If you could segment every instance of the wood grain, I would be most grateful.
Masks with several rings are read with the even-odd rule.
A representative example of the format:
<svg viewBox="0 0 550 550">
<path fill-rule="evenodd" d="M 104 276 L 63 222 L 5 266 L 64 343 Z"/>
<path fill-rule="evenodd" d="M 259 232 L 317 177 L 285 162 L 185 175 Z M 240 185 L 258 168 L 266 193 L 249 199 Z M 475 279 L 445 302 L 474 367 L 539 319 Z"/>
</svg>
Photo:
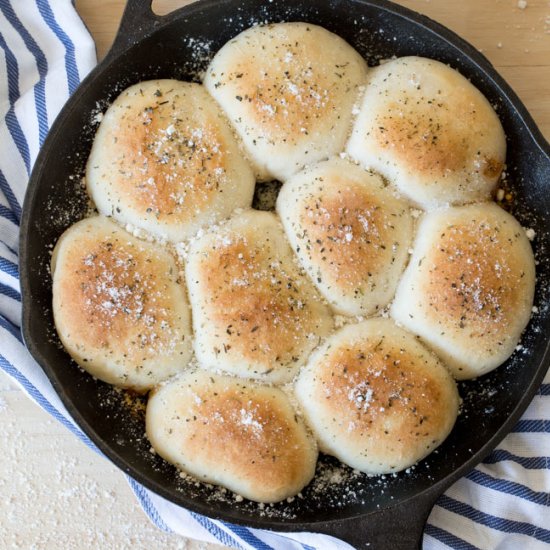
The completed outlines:
<svg viewBox="0 0 550 550">
<path fill-rule="evenodd" d="M 550 0 L 528 0 L 526 9 L 518 8 L 518 0 L 420 0 L 401 0 L 397 3 L 426 15 L 448 27 L 483 52 L 521 98 L 534 118 L 546 139 L 550 141 Z M 76 6 L 95 39 L 99 58 L 103 57 L 112 43 L 123 10 L 124 0 L 76 0 Z M 186 0 L 153 0 L 153 9 L 160 16 L 192 2 Z"/>
</svg>

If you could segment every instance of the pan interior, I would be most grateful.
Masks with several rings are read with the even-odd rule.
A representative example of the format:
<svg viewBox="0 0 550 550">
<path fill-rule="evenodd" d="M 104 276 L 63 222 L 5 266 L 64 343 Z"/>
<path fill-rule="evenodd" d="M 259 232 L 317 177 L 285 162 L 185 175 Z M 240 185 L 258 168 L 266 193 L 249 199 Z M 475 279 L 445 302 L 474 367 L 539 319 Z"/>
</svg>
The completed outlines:
<svg viewBox="0 0 550 550">
<path fill-rule="evenodd" d="M 396 12 L 368 3 L 341 0 L 309 2 L 283 1 L 268 3 L 231 0 L 190 6 L 165 18 L 157 30 L 121 55 L 111 57 L 97 69 L 73 97 L 58 120 L 35 167 L 24 214 L 28 227 L 22 260 L 26 310 L 25 337 L 30 349 L 51 379 L 73 415 L 114 462 L 147 486 L 178 504 L 206 514 L 237 522 L 294 528 L 301 524 L 355 516 L 384 508 L 407 499 L 454 474 L 475 455 L 484 453 L 484 447 L 522 402 L 535 377 L 541 376 L 550 318 L 548 310 L 549 242 L 544 220 L 549 219 L 550 197 L 545 182 L 550 181 L 548 159 L 535 145 L 529 131 L 502 90 L 451 42 Z M 74 365 L 60 345 L 52 320 L 49 263 L 52 246 L 65 229 L 88 213 L 89 204 L 81 183 L 85 166 L 99 115 L 124 87 L 142 80 L 157 78 L 198 79 L 211 57 L 226 41 L 253 24 L 280 21 L 308 21 L 325 27 L 346 39 L 373 65 L 393 56 L 418 55 L 434 58 L 451 64 L 474 82 L 496 107 L 508 138 L 507 185 L 513 192 L 512 211 L 524 226 L 536 229 L 534 247 L 539 264 L 535 304 L 539 307 L 524 335 L 521 348 L 501 368 L 477 380 L 459 384 L 464 405 L 455 428 L 443 445 L 415 467 L 396 475 L 369 478 L 328 457 L 320 458 L 316 480 L 293 500 L 263 507 L 246 501 L 238 502 L 231 493 L 180 477 L 175 469 L 152 453 L 144 434 L 142 402 L 91 378 Z"/>
</svg>

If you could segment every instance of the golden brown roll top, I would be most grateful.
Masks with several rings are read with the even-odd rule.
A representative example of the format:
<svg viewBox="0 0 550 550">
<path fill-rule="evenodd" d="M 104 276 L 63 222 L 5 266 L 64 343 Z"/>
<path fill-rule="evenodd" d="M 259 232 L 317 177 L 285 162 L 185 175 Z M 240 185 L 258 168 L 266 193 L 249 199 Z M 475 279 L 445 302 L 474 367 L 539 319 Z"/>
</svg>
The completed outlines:
<svg viewBox="0 0 550 550">
<path fill-rule="evenodd" d="M 190 314 L 185 292 L 176 263 L 170 254 L 160 247 L 139 240 L 129 235 L 107 218 L 97 216 L 80 221 L 65 232 L 56 245 L 52 259 L 53 293 L 53 312 L 57 330 L 64 347 L 78 364 L 97 378 L 115 385 L 140 391 L 147 390 L 186 366 L 192 351 Z"/>
<path fill-rule="evenodd" d="M 329 310 L 305 274 L 295 265 L 292 253 L 277 218 L 271 212 L 247 211 L 192 243 L 186 266 L 186 275 L 192 308 L 196 355 L 202 365 L 215 369 L 220 369 L 245 377 L 257 378 L 276 383 L 289 381 L 314 347 L 333 327 Z"/>
<path fill-rule="evenodd" d="M 159 238 L 175 242 L 189 238 L 201 227 L 228 217 L 235 208 L 250 206 L 255 182 L 251 169 L 241 153 L 227 121 L 217 105 L 201 85 L 173 80 L 153 80 L 139 83 L 128 88 L 120 94 L 106 112 L 97 132 L 87 166 L 87 183 L 89 191 L 100 213 L 114 217 L 117 221 L 142 229 Z"/>
<path fill-rule="evenodd" d="M 426 215 L 419 228 L 411 261 L 400 283 L 392 309 L 393 317 L 424 340 L 447 364 L 457 379 L 474 378 L 495 368 L 505 361 L 513 351 L 530 317 L 534 297 L 535 269 L 533 254 L 524 230 L 512 216 L 492 202 L 470 206 L 440 209 Z"/>
<path fill-rule="evenodd" d="M 458 204 L 488 199 L 498 180 L 505 162 L 506 146 L 504 131 L 492 106 L 479 90 L 455 70 L 437 61 L 419 57 L 403 57 L 391 61 L 371 70 L 360 110 L 347 149 L 348 153 L 365 166 L 380 172 L 416 203 L 424 207 L 432 207 L 447 204 Z"/>
<path fill-rule="evenodd" d="M 320 27 L 305 23 L 282 23 L 250 28 L 231 40 L 217 53 L 207 70 L 204 82 L 205 86 L 222 107 L 238 132 L 260 180 L 278 179 L 285 180 L 305 165 L 319 161 L 343 150 L 351 124 L 353 105 L 358 98 L 359 90 L 365 79 L 366 63 L 354 49 L 339 37 Z"/>
<path fill-rule="evenodd" d="M 391 193 L 380 177 L 340 158 L 333 158 L 299 173 L 286 182 L 278 196 L 277 209 L 290 242 L 300 261 L 319 290 L 337 312 L 349 315 L 370 315 L 386 306 L 393 296 L 400 276 L 407 260 L 413 225 L 408 204 Z"/>
<path fill-rule="evenodd" d="M 459 400 L 455 382 L 437 358 L 417 341 L 413 335 L 398 328 L 391 320 L 378 318 L 345 327 L 328 339 L 323 346 L 312 355 L 307 366 L 302 369 L 296 384 L 296 395 L 303 409 L 306 420 L 313 429 L 322 450 L 335 456 L 347 464 L 369 474 L 380 474 L 401 471 L 426 456 L 444 440 L 452 429 L 457 416 Z"/>
<path fill-rule="evenodd" d="M 316 445 L 284 393 L 279 389 L 256 385 L 227 376 L 221 376 L 201 370 L 190 370 L 165 384 L 154 391 L 148 402 L 146 421 L 147 435 L 157 453 L 181 469 L 205 481 L 221 485 L 249 499 L 262 502 L 276 502 L 298 493 L 313 477 L 317 458 Z"/>
</svg>

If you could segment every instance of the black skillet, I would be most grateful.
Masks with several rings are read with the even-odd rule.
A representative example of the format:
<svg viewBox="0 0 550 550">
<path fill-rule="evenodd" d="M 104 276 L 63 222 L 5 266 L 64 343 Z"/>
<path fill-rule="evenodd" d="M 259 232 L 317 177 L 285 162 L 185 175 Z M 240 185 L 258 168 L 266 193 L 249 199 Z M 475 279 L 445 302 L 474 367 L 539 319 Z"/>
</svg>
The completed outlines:
<svg viewBox="0 0 550 550">
<path fill-rule="evenodd" d="M 230 522 L 275 530 L 323 532 L 342 538 L 358 548 L 383 549 L 408 549 L 420 546 L 425 521 L 439 495 L 486 456 L 512 428 L 533 397 L 549 365 L 550 308 L 545 288 L 550 272 L 546 220 L 550 219 L 550 148 L 517 96 L 478 51 L 448 30 L 425 17 L 383 0 L 277 0 L 272 2 L 253 0 L 200 1 L 161 18 L 152 13 L 150 0 L 129 0 L 114 45 L 105 60 L 89 75 L 58 116 L 36 162 L 23 208 L 20 251 L 24 338 L 30 351 L 44 370 L 72 416 L 95 443 L 118 467 L 158 494 L 193 511 Z M 194 79 L 212 55 L 229 39 L 255 22 L 305 21 L 321 25 L 345 38 L 373 65 L 381 58 L 414 54 L 439 59 L 455 67 L 474 82 L 496 107 L 508 137 L 508 173 L 514 196 L 514 215 L 538 233 L 535 245 L 539 261 L 536 302 L 541 312 L 531 322 L 523 338 L 524 350 L 488 376 L 459 386 L 465 404 L 456 426 L 441 448 L 419 464 L 413 471 L 383 480 L 351 475 L 352 481 L 327 487 L 319 493 L 318 487 L 303 490 L 304 499 L 269 507 L 269 515 L 261 515 L 256 505 L 213 498 L 213 489 L 196 487 L 180 480 L 174 469 L 149 453 L 141 422 L 113 391 L 76 368 L 56 339 L 51 312 L 51 283 L 48 271 L 50 247 L 65 229 L 85 214 L 87 200 L 79 185 L 94 133 L 93 114 L 107 105 L 125 87 L 140 80 L 158 78 Z M 320 468 L 329 468 L 335 461 L 323 456 Z"/>
</svg>

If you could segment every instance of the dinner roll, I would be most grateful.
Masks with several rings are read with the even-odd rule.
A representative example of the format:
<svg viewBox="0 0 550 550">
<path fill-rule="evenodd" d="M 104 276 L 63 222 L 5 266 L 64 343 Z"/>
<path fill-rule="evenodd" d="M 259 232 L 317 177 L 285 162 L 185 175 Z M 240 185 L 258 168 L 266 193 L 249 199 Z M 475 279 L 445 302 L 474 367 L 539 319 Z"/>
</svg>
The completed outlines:
<svg viewBox="0 0 550 550">
<path fill-rule="evenodd" d="M 251 206 L 255 182 L 252 170 L 241 153 L 227 121 L 216 104 L 201 85 L 173 80 L 154 80 L 133 85 L 120 94 L 106 112 L 97 132 L 87 165 L 86 179 L 89 192 L 100 213 L 111 216 L 124 225 L 128 224 L 146 231 L 158 238 L 175 242 L 187 239 L 201 227 L 228 217 L 235 208 Z"/>
<path fill-rule="evenodd" d="M 488 199 L 499 178 L 505 161 L 506 147 L 504 131 L 494 110 L 485 97 L 465 78 L 451 68 L 437 61 L 418 57 L 403 57 L 384 64 L 371 71 L 360 111 L 347 147 L 349 154 L 365 166 L 380 172 L 419 205 L 429 208 L 446 204 L 458 204 Z"/>
<path fill-rule="evenodd" d="M 316 444 L 295 412 L 285 393 L 281 389 L 256 385 L 228 376 L 221 376 L 201 370 L 189 370 L 155 390 L 149 398 L 146 415 L 146 431 L 151 444 L 158 454 L 181 469 L 205 481 L 223 486 L 251 500 L 262 502 L 276 502 L 296 494 L 313 478 L 317 457 Z"/>
<path fill-rule="evenodd" d="M 271 213 L 250 210 L 241 214 L 222 226 L 208 233 L 191 244 L 186 267 L 186 274 L 192 310 L 195 339 L 195 350 L 198 360 L 206 367 L 227 371 L 237 375 L 276 383 L 289 381 L 314 347 L 333 328 L 329 310 L 305 274 L 295 265 L 293 255 L 276 216 Z"/>
<path fill-rule="evenodd" d="M 381 177 L 343 159 L 334 158 L 297 174 L 285 183 L 278 197 L 277 208 L 290 242 L 300 261 L 320 291 L 338 313 L 350 315 L 370 315 L 382 308 L 393 298 L 398 281 L 407 261 L 413 226 L 408 203 L 394 196 L 385 185 Z"/>
<path fill-rule="evenodd" d="M 53 311 L 56 328 L 64 347 L 77 363 L 95 377 L 114 385 L 139 391 L 145 391 L 185 367 L 192 353 L 190 312 L 184 288 L 178 273 L 178 266 L 170 254 L 160 247 L 134 238 L 105 217 L 97 216 L 82 220 L 71 227 L 62 235 L 55 247 L 52 258 L 53 292 Z"/>
<path fill-rule="evenodd" d="M 320 27 L 306 23 L 281 23 L 249 28 L 224 45 L 215 56 L 207 70 L 204 85 L 219 103 L 235 126 L 254 166 L 258 179 L 263 180 L 277 179 L 285 180 L 305 165 L 319 161 L 343 150 L 351 126 L 353 105 L 358 99 L 359 89 L 366 79 L 366 63 L 358 53 L 341 38 Z"/>
<path fill-rule="evenodd" d="M 426 215 L 419 228 L 412 258 L 399 285 L 391 313 L 396 320 L 423 339 L 445 362 L 457 379 L 474 378 L 495 368 L 505 361 L 513 351 L 530 317 L 534 297 L 535 269 L 533 254 L 524 230 L 516 220 L 493 202 L 475 205 L 440 209 Z"/>
<path fill-rule="evenodd" d="M 322 348 L 315 352 L 297 380 L 296 393 L 307 420 L 318 439 L 321 450 L 338 458 L 344 463 L 369 474 L 382 474 L 400 471 L 416 463 L 436 448 L 449 434 L 457 418 L 459 398 L 455 383 L 448 372 L 435 356 L 417 341 L 413 335 L 399 328 L 389 319 L 375 318 L 358 324 L 346 326 L 326 341 Z"/>
</svg>

